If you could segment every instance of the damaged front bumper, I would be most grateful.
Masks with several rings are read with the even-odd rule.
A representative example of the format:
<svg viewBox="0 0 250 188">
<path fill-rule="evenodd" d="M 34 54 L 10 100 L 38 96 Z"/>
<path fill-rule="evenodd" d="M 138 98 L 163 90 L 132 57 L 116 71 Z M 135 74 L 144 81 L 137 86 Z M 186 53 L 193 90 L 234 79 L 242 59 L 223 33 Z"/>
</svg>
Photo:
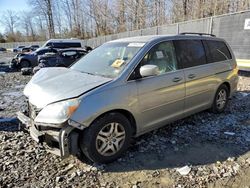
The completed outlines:
<svg viewBox="0 0 250 188">
<path fill-rule="evenodd" d="M 49 146 L 47 150 L 52 153 L 64 158 L 68 157 L 71 154 L 76 155 L 78 152 L 78 132 L 74 130 L 76 129 L 75 128 L 67 124 L 62 124 L 58 126 L 59 128 L 55 127 L 55 125 L 46 124 L 46 126 L 44 125 L 35 125 L 34 120 L 27 116 L 23 113 L 22 112 L 18 112 L 16 117 L 20 120 L 22 128 L 26 129 L 34 140 L 39 143 L 45 142 Z"/>
</svg>

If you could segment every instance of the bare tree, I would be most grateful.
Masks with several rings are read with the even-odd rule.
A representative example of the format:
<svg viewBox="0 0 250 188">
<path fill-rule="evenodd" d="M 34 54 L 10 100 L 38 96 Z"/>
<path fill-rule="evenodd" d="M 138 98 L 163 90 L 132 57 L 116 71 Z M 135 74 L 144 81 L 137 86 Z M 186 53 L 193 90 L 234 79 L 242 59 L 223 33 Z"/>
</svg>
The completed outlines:
<svg viewBox="0 0 250 188">
<path fill-rule="evenodd" d="M 4 25 L 7 31 L 7 32 L 11 32 L 9 33 L 14 34 L 15 29 L 17 26 L 18 22 L 18 18 L 17 13 L 11 10 L 9 10 L 5 11 L 2 15 L 2 17 L 0 21 L 1 21 L 2 25 Z"/>
<path fill-rule="evenodd" d="M 34 13 L 38 14 L 44 18 L 47 24 L 48 31 L 49 37 L 50 38 L 54 38 L 55 36 L 54 24 L 52 8 L 53 5 L 52 4 L 53 1 L 51 0 L 29 0 L 29 1 L 33 8 L 34 12 Z"/>
</svg>

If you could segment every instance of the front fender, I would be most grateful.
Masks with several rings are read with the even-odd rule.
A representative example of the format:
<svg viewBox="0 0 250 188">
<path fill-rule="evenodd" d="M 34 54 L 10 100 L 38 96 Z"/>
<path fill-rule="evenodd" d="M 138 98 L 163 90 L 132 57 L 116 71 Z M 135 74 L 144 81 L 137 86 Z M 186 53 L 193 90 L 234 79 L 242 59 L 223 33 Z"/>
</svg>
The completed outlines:
<svg viewBox="0 0 250 188">
<path fill-rule="evenodd" d="M 78 108 L 70 118 L 70 119 L 79 123 L 80 123 L 85 126 L 89 126 L 94 120 L 103 114 L 109 111 L 118 110 L 124 110 L 128 111 L 133 115 L 137 113 L 138 100 L 137 99 L 137 91 L 136 84 L 133 82 L 125 84 L 123 86 L 119 86 L 100 91 L 101 92 L 94 92 L 91 94 L 83 97 L 79 107 Z"/>
</svg>

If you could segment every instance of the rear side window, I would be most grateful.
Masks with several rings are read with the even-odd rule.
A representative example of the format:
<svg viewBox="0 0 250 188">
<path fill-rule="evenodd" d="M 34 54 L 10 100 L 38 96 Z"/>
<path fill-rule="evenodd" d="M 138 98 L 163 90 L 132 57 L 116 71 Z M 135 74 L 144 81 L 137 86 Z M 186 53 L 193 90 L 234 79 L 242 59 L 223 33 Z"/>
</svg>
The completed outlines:
<svg viewBox="0 0 250 188">
<path fill-rule="evenodd" d="M 77 54 L 77 52 L 75 51 L 64 51 L 66 52 L 62 52 L 62 56 L 67 57 L 73 56 Z"/>
<path fill-rule="evenodd" d="M 216 62 L 223 61 L 230 59 L 232 59 L 231 53 L 230 52 L 228 48 L 224 42 L 220 41 L 205 40 L 204 43 L 205 48 L 206 50 L 207 58 L 207 62 L 210 63 Z"/>
<path fill-rule="evenodd" d="M 178 40 L 174 41 L 176 52 L 176 54 L 178 62 L 182 68 L 185 68 L 197 66 L 201 65 L 206 64 L 206 56 L 203 45 L 201 41 L 202 40 Z"/>
<path fill-rule="evenodd" d="M 69 47 L 77 47 L 75 48 L 80 47 L 81 47 L 81 43 L 74 42 L 76 43 L 67 43 Z"/>
<path fill-rule="evenodd" d="M 55 48 L 67 48 L 68 47 L 66 43 L 52 43 L 52 46 Z"/>
</svg>

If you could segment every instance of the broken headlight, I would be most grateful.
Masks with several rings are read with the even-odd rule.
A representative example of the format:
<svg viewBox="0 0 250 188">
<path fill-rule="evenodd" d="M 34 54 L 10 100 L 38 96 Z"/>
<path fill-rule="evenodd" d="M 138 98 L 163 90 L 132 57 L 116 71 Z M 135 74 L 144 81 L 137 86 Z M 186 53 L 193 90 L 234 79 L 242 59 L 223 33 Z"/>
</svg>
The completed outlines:
<svg viewBox="0 0 250 188">
<path fill-rule="evenodd" d="M 67 100 L 51 104 L 43 108 L 40 113 L 39 113 L 35 119 L 35 122 L 45 123 L 49 123 L 58 124 L 62 123 L 69 119 L 69 118 L 75 111 L 78 107 L 80 103 L 80 100 L 78 99 L 70 99 L 68 100 Z"/>
</svg>

